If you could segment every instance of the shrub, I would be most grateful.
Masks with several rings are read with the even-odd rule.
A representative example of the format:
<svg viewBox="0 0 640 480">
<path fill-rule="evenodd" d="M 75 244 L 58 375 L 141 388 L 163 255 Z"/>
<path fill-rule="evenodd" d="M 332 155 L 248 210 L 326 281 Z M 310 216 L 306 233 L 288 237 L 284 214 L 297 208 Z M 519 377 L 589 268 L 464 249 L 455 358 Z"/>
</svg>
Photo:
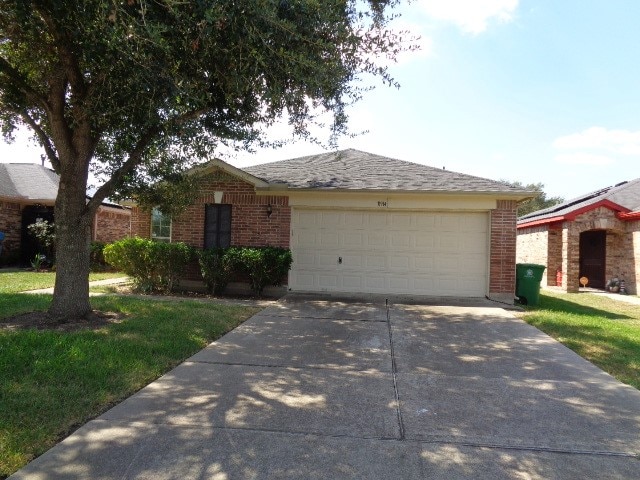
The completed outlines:
<svg viewBox="0 0 640 480">
<path fill-rule="evenodd" d="M 193 257 L 193 249 L 184 243 L 163 243 L 137 237 L 124 239 L 108 245 L 103 249 L 106 262 L 125 273 L 133 279 L 134 285 L 137 290 L 147 293 L 155 291 L 167 292 L 171 291 Z"/>
<path fill-rule="evenodd" d="M 103 251 L 107 243 L 94 241 L 95 242 L 91 242 L 90 249 L 90 263 L 92 271 L 103 271 L 107 270 L 109 266 L 106 261 L 104 255 Z"/>
<path fill-rule="evenodd" d="M 200 267 L 202 277 L 209 291 L 217 294 L 222 292 L 227 285 L 235 269 L 235 263 L 232 257 L 228 252 L 228 249 L 220 248 L 212 248 L 198 251 L 198 260 Z"/>
<path fill-rule="evenodd" d="M 236 247 L 229 249 L 235 263 L 240 269 L 244 273 L 249 277 L 252 290 L 260 296 L 267 285 L 279 285 L 290 268 L 292 260 L 291 250 L 277 247 L 246 247 L 242 248 Z"/>
</svg>

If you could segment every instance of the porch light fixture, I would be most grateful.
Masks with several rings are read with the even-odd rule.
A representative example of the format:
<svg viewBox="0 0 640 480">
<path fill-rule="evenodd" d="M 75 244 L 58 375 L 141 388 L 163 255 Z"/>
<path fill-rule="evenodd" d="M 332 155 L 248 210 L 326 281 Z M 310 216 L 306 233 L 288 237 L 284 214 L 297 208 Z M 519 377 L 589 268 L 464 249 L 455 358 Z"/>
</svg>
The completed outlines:
<svg viewBox="0 0 640 480">
<path fill-rule="evenodd" d="M 271 216 L 273 212 L 271 204 L 269 203 L 266 208 L 267 217 L 269 217 Z"/>
</svg>

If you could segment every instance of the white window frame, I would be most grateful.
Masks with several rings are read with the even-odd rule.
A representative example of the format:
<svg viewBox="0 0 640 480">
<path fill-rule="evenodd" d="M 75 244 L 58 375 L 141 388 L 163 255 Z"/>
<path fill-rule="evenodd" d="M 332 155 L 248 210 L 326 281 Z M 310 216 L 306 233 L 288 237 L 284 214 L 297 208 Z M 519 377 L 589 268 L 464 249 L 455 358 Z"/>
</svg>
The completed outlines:
<svg viewBox="0 0 640 480">
<path fill-rule="evenodd" d="M 150 231 L 150 238 L 154 241 L 169 243 L 171 243 L 172 229 L 172 220 L 170 216 L 162 213 L 158 207 L 154 207 L 151 212 Z M 158 217 L 156 216 L 160 215 L 160 230 L 166 225 L 162 220 L 168 219 L 169 227 L 169 236 L 160 236 L 154 235 L 154 217 Z"/>
</svg>

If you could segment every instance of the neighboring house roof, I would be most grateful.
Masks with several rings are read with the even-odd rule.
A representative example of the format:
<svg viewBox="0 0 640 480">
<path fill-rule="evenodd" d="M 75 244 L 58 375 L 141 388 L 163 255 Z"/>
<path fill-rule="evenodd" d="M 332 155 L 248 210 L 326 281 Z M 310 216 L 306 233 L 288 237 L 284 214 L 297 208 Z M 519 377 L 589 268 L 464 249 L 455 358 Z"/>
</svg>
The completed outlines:
<svg viewBox="0 0 640 480">
<path fill-rule="evenodd" d="M 0 164 L 0 197 L 14 198 L 22 200 L 45 202 L 54 202 L 56 198 L 59 180 L 57 175 L 54 171 L 37 164 L 29 164 L 9 163 L 7 164 Z"/>
<path fill-rule="evenodd" d="M 607 207 L 619 213 L 622 218 L 640 211 L 640 178 L 631 181 L 627 181 L 574 198 L 557 205 L 530 213 L 519 218 L 517 223 L 520 228 L 534 225 L 574 219 L 577 215 L 601 206 Z"/>
<path fill-rule="evenodd" d="M 468 193 L 497 193 L 520 199 L 531 197 L 533 192 L 524 191 L 500 182 L 373 154 L 353 149 L 325 153 L 269 163 L 243 168 L 246 172 L 267 182 L 271 185 L 281 185 L 291 189 L 356 190 L 379 190 L 386 191 L 395 190 L 419 192 Z"/>
<path fill-rule="evenodd" d="M 59 177 L 53 170 L 37 164 L 23 163 L 8 163 L 6 164 L 0 164 L 0 198 L 7 198 L 22 202 L 51 204 L 55 203 L 57 195 L 59 183 Z M 114 208 L 123 209 L 121 205 L 105 200 L 102 205 Z"/>
</svg>

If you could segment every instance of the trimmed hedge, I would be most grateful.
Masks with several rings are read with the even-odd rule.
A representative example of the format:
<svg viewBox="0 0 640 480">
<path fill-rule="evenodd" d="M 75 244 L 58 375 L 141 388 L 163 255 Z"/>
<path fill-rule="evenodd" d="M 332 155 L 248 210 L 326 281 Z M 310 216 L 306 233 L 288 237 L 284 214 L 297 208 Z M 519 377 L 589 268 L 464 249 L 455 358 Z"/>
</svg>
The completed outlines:
<svg viewBox="0 0 640 480">
<path fill-rule="evenodd" d="M 251 289 L 260 296 L 267 285 L 280 285 L 292 265 L 291 250 L 277 247 L 234 247 L 197 250 L 183 243 L 164 243 L 135 237 L 124 239 L 107 245 L 102 251 L 106 262 L 130 276 L 133 280 L 136 290 L 148 293 L 156 291 L 169 292 L 174 288 L 190 262 L 197 258 L 202 277 L 209 291 L 216 294 L 222 293 L 231 279 L 243 275 L 249 278 Z"/>
<path fill-rule="evenodd" d="M 177 282 L 184 272 L 188 264 L 194 257 L 194 249 L 186 244 L 182 243 L 164 243 L 135 237 L 124 239 L 107 245 L 103 250 L 106 261 L 132 278 L 136 289 L 146 293 L 150 293 L 155 291 L 166 292 L 172 291 Z"/>
</svg>

